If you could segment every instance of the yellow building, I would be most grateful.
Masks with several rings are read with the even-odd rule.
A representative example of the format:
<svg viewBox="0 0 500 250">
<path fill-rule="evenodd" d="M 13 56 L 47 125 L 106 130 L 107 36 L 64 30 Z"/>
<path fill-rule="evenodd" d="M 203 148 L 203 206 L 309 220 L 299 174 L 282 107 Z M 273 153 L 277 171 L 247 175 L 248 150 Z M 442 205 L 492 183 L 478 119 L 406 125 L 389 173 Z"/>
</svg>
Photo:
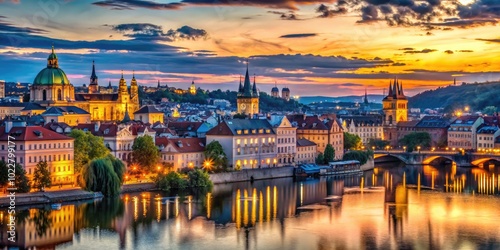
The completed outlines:
<svg viewBox="0 0 500 250">
<path fill-rule="evenodd" d="M 134 120 L 138 121 L 142 121 L 144 123 L 148 123 L 153 124 L 156 122 L 164 123 L 164 113 L 156 108 L 156 107 L 149 105 L 145 105 L 147 106 L 144 106 L 134 113 Z"/>
<path fill-rule="evenodd" d="M 48 58 L 47 67 L 38 73 L 30 89 L 30 102 L 34 102 L 46 107 L 51 106 L 76 106 L 90 113 L 91 121 L 120 121 L 124 118 L 126 109 L 131 114 L 139 109 L 138 85 L 134 75 L 131 81 L 130 91 L 122 74 L 117 93 L 100 93 L 98 83 L 98 79 L 95 73 L 95 64 L 93 64 L 88 93 L 79 93 L 75 94 L 74 87 L 68 79 L 64 71 L 59 66 L 58 59 L 53 47 L 52 52 Z"/>
<path fill-rule="evenodd" d="M 239 90 L 237 96 L 237 113 L 247 115 L 251 117 L 256 114 L 259 114 L 259 94 L 256 87 L 255 76 L 253 86 L 252 88 L 251 85 L 249 76 L 248 67 L 247 69 L 243 86 L 240 78 Z"/>
<path fill-rule="evenodd" d="M 408 121 L 408 101 L 405 95 L 404 95 L 402 83 L 395 79 L 394 82 L 389 84 L 389 91 L 387 96 L 382 100 L 383 106 L 383 110 L 385 118 L 384 121 L 386 125 L 396 125 L 399 121 Z"/>
<path fill-rule="evenodd" d="M 197 92 L 196 87 L 194 81 L 192 81 L 192 83 L 189 89 L 190 94 L 192 95 L 196 95 Z"/>
</svg>

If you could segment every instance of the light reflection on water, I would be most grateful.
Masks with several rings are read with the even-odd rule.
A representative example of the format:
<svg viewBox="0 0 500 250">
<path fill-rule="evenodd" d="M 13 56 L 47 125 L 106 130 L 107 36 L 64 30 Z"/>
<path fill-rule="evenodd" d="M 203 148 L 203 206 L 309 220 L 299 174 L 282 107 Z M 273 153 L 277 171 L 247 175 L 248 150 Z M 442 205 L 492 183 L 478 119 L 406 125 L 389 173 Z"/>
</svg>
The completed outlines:
<svg viewBox="0 0 500 250">
<path fill-rule="evenodd" d="M 219 185 L 211 193 L 167 199 L 158 199 L 170 195 L 154 192 L 127 194 L 119 199 L 107 199 L 97 202 L 64 205 L 61 210 L 35 208 L 18 212 L 18 247 L 43 247 L 63 249 L 276 249 L 500 249 L 500 221 L 499 172 L 496 168 L 478 169 L 459 168 L 452 166 L 424 166 L 420 167 L 379 167 L 360 176 L 351 176 L 343 178 L 326 178 L 295 181 L 291 178 Z M 5 216 L 1 214 L 3 226 L 1 234 L 2 244 L 6 243 Z M 341 196 L 341 201 L 334 197 Z"/>
</svg>

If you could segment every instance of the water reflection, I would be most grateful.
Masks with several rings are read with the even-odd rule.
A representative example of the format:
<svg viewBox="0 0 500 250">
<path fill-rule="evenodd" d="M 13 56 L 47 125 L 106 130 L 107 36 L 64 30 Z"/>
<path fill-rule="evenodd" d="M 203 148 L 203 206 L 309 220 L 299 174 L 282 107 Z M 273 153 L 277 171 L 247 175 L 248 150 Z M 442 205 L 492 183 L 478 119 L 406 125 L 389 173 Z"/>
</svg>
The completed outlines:
<svg viewBox="0 0 500 250">
<path fill-rule="evenodd" d="M 450 165 L 413 167 L 405 166 L 380 166 L 359 176 L 297 180 L 281 179 L 219 185 L 215 186 L 212 193 L 176 196 L 159 192 L 149 192 L 126 194 L 119 198 L 78 204 L 65 205 L 59 210 L 41 207 L 18 211 L 18 242 L 14 245 L 23 248 L 58 248 L 65 249 L 80 248 L 141 249 L 170 247 L 176 249 L 397 249 L 428 249 L 439 248 L 452 249 L 497 248 L 500 237 L 497 233 L 500 227 L 496 221 L 500 220 L 500 198 L 490 195 L 499 193 L 500 175 L 498 168 L 492 167 L 469 169 Z M 3 246 L 7 243 L 5 231 L 6 211 L 1 211 L 0 218 L 3 227 L 0 233 Z"/>
</svg>

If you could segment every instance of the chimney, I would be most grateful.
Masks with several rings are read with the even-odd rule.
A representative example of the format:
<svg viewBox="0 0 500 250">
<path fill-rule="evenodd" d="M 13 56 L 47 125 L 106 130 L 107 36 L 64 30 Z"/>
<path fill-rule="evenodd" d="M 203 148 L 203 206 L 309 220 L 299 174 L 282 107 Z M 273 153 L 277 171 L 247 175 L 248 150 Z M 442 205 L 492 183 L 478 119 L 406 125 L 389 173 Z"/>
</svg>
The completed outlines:
<svg viewBox="0 0 500 250">
<path fill-rule="evenodd" d="M 100 121 L 97 121 L 95 124 L 94 131 L 95 129 L 95 132 L 99 131 L 100 125 Z"/>
</svg>

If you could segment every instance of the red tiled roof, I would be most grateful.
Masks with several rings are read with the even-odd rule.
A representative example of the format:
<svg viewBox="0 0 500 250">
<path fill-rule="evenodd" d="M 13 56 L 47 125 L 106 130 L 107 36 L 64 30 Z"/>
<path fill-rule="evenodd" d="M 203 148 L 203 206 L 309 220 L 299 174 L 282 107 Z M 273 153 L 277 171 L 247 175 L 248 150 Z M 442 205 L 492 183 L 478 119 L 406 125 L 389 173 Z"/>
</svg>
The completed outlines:
<svg viewBox="0 0 500 250">
<path fill-rule="evenodd" d="M 96 132 L 95 127 L 95 123 L 81 123 L 83 124 L 79 124 L 73 128 L 91 132 L 92 134 L 96 136 L 107 137 L 115 137 L 117 134 L 118 129 L 118 125 L 113 123 L 106 123 L 100 124 L 99 128 Z"/>
<path fill-rule="evenodd" d="M 165 148 L 168 144 L 169 145 L 173 146 L 179 153 L 184 153 L 203 152 L 205 149 L 205 139 L 203 138 L 174 138 L 156 137 L 155 140 L 155 144 L 158 146 L 162 146 L 162 144 Z"/>
<path fill-rule="evenodd" d="M 14 127 L 6 134 L 4 126 L 0 131 L 0 141 L 8 141 L 8 135 L 15 137 L 10 139 L 12 141 L 34 141 L 57 140 L 73 140 L 72 138 L 64 135 L 62 135 L 53 131 L 40 126 L 29 126 L 25 127 Z"/>
</svg>

